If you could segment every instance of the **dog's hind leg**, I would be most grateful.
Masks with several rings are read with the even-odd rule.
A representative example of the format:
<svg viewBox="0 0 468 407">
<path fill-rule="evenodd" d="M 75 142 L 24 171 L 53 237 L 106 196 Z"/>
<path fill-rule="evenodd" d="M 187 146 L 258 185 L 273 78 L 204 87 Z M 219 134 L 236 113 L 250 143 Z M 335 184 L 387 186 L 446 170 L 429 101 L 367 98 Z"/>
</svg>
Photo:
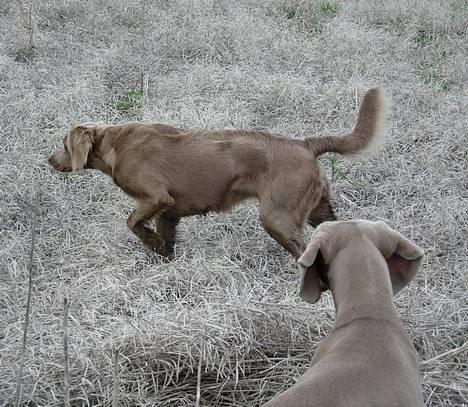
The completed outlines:
<svg viewBox="0 0 468 407">
<path fill-rule="evenodd" d="M 309 225 L 315 228 L 322 223 L 326 221 L 333 221 L 338 220 L 329 201 L 327 200 L 321 200 L 319 203 L 310 213 L 307 221 Z"/>
<path fill-rule="evenodd" d="M 315 207 L 312 206 L 313 208 L 308 215 L 308 224 L 315 228 L 320 224 L 326 221 L 332 221 L 337 220 L 336 216 L 333 210 L 331 203 L 331 197 L 330 186 L 328 180 L 323 176 L 321 176 L 321 180 L 322 184 L 321 190 L 320 197 Z"/>
<path fill-rule="evenodd" d="M 303 237 L 303 229 L 307 213 L 298 213 L 305 211 L 291 210 L 276 207 L 270 199 L 260 200 L 260 219 L 263 226 L 270 236 L 272 237 L 292 255 L 296 260 L 300 257 L 305 248 Z"/>
<path fill-rule="evenodd" d="M 297 260 L 302 253 L 305 247 L 303 237 L 303 231 L 301 227 L 292 222 L 288 213 L 283 213 L 277 212 L 271 215 L 261 217 L 261 221 L 265 229 L 271 237 L 272 237 L 292 255 Z"/>
<path fill-rule="evenodd" d="M 312 208 L 317 206 L 321 196 L 316 191 L 321 187 L 320 180 L 314 179 L 314 173 L 310 171 L 306 168 L 302 173 L 297 171 L 287 178 L 280 178 L 269 182 L 265 182 L 265 189 L 259 194 L 260 208 L 260 219 L 266 231 L 297 260 L 302 254 L 305 248 L 304 239 L 304 231 L 305 225 Z"/>
</svg>

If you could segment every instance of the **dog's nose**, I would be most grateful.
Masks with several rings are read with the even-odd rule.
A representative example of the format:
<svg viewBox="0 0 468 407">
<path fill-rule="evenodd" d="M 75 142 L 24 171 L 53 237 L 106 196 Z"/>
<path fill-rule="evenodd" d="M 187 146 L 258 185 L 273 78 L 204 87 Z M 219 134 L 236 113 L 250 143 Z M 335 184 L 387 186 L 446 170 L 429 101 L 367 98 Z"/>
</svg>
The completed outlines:
<svg viewBox="0 0 468 407">
<path fill-rule="evenodd" d="M 55 169 L 58 169 L 58 165 L 53 155 L 51 155 L 48 159 L 49 164 Z"/>
</svg>

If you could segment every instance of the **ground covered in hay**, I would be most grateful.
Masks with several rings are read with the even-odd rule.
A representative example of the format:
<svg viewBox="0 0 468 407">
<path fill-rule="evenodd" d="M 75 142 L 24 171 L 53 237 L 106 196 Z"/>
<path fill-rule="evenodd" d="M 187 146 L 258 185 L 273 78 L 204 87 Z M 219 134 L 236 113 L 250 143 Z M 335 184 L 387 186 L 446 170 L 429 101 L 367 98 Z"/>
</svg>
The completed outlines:
<svg viewBox="0 0 468 407">
<path fill-rule="evenodd" d="M 62 406 L 68 393 L 71 405 L 109 405 L 113 397 L 123 406 L 258 406 L 295 382 L 307 368 L 317 343 L 333 328 L 334 308 L 328 293 L 315 306 L 302 303 L 297 296 L 298 273 L 293 261 L 260 227 L 255 202 L 244 204 L 230 213 L 191 218 L 182 221 L 176 259 L 168 263 L 147 252 L 127 229 L 125 221 L 133 203 L 101 173 L 90 171 L 68 174 L 55 173 L 47 164 L 47 156 L 60 142 L 72 124 L 91 121 L 118 122 L 130 120 L 158 121 L 188 127 L 266 129 L 292 137 L 347 132 L 353 125 L 360 100 L 368 87 L 379 82 L 393 95 L 394 105 L 387 146 L 371 160 L 353 163 L 327 155 L 320 160 L 332 181 L 336 209 L 340 218 L 382 219 L 422 246 L 427 254 L 422 272 L 394 301 L 420 355 L 424 395 L 427 406 L 460 406 L 468 404 L 467 206 L 468 56 L 468 4 L 466 0 L 315 1 L 277 0 L 262 1 L 131 1 L 44 0 L 0 2 L 0 260 L 0 405 L 14 405 L 18 368 L 24 362 L 20 404 L 26 406 Z M 24 352 L 22 348 L 28 285 L 28 269 L 34 213 L 36 213 L 30 312 Z M 64 298 L 68 299 L 68 375 L 64 368 Z"/>
</svg>

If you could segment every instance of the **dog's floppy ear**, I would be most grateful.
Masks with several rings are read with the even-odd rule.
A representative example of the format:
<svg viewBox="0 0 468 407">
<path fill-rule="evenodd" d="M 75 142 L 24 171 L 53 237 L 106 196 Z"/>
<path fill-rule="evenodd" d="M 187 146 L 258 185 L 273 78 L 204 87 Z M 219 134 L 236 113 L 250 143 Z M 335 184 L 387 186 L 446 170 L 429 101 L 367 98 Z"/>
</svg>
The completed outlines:
<svg viewBox="0 0 468 407">
<path fill-rule="evenodd" d="M 320 240 L 314 236 L 304 252 L 298 260 L 298 265 L 301 275 L 299 294 L 303 300 L 310 303 L 314 303 L 318 301 L 321 295 L 321 288 L 319 276 L 319 268 L 318 259 L 320 252 Z"/>
<path fill-rule="evenodd" d="M 422 249 L 412 242 L 401 235 L 400 233 L 393 231 L 397 240 L 397 245 L 394 253 L 386 259 L 388 266 L 394 294 L 395 294 L 407 285 L 416 275 L 422 263 L 424 253 Z"/>
<path fill-rule="evenodd" d="M 82 126 L 79 126 L 72 130 L 72 131 L 68 138 L 68 146 L 71 162 L 72 170 L 78 170 L 83 169 L 87 161 L 88 155 L 92 148 L 92 143 L 93 141 L 94 129 Z"/>
</svg>

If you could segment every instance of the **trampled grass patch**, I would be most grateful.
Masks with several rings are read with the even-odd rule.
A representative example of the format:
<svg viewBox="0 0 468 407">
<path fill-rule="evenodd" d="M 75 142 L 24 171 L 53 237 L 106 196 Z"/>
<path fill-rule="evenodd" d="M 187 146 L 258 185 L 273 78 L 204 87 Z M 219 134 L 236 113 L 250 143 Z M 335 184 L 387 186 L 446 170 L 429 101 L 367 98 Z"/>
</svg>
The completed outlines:
<svg viewBox="0 0 468 407">
<path fill-rule="evenodd" d="M 457 86 L 457 79 L 449 76 L 457 74 L 452 71 L 453 59 L 456 55 L 453 43 L 454 41 L 449 34 L 423 31 L 419 31 L 415 37 L 415 41 L 417 45 L 416 54 L 418 58 L 416 63 L 419 76 L 424 83 L 441 91 L 448 91 Z"/>
</svg>

